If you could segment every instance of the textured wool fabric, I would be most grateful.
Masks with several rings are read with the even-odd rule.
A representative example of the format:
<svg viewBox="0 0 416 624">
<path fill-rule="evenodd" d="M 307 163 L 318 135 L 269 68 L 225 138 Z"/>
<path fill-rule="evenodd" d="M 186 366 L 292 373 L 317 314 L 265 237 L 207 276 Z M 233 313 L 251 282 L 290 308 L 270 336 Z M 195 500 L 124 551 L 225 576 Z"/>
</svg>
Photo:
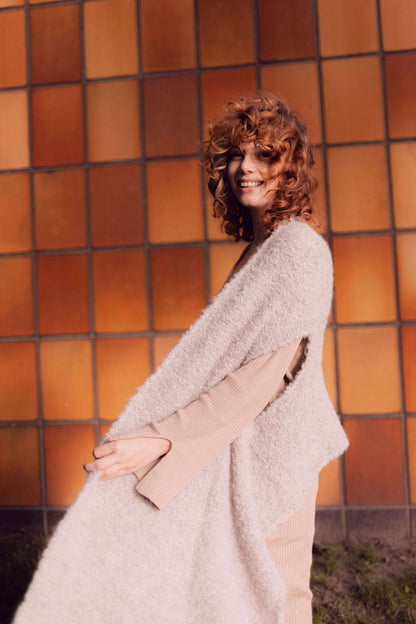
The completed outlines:
<svg viewBox="0 0 416 624">
<path fill-rule="evenodd" d="M 274 401 L 162 511 L 135 492 L 136 478 L 133 474 L 102 482 L 93 472 L 78 498 L 56 530 L 15 619 L 15 624 L 109 624 L 116 622 L 123 624 L 254 624 L 283 624 L 286 588 L 276 569 L 266 545 L 266 536 L 301 507 L 321 468 L 345 450 L 348 442 L 327 394 L 321 367 L 323 338 L 332 296 L 332 263 L 329 249 L 324 240 L 305 223 L 297 220 L 279 226 L 235 276 L 228 282 L 150 378 L 139 389 L 111 429 L 110 435 L 119 435 L 164 418 L 195 400 L 228 374 L 254 358 L 303 337 L 309 340 L 304 364 L 282 395 Z"/>
</svg>

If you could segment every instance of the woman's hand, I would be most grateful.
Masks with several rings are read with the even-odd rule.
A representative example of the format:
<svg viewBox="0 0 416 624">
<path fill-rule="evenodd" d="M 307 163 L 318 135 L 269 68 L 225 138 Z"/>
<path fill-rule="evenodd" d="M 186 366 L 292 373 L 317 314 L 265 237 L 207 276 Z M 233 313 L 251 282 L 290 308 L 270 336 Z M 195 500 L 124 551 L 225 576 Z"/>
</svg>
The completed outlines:
<svg viewBox="0 0 416 624">
<path fill-rule="evenodd" d="M 84 464 L 84 468 L 87 472 L 100 471 L 101 473 L 100 479 L 105 480 L 132 473 L 138 472 L 150 464 L 155 462 L 158 458 L 167 453 L 171 445 L 169 440 L 164 438 L 155 438 L 140 437 L 136 438 L 124 439 L 111 441 L 95 448 L 93 452 L 95 459 L 94 461 Z"/>
</svg>

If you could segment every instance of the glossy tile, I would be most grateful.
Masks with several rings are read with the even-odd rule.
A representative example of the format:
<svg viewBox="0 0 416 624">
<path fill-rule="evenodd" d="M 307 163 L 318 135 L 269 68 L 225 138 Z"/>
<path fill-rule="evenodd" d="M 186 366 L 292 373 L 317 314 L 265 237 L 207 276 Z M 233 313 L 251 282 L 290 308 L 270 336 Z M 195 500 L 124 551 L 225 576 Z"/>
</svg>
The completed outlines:
<svg viewBox="0 0 416 624">
<path fill-rule="evenodd" d="M 198 10 L 199 41 L 200 61 L 202 67 L 211 67 L 229 65 L 237 65 L 254 62 L 255 58 L 252 15 L 252 8 L 250 0 L 229 0 L 225 3 L 221 0 L 198 0 L 197 4 Z"/>
<path fill-rule="evenodd" d="M 223 232 L 221 228 L 222 224 L 222 220 L 213 216 L 213 199 L 210 193 L 206 189 L 205 220 L 206 218 L 207 232 L 208 240 L 213 241 L 222 240 L 227 241 L 231 243 L 234 239 L 228 236 Z"/>
<path fill-rule="evenodd" d="M 174 333 L 176 334 L 160 335 L 155 335 L 153 339 L 153 349 L 154 369 L 156 369 L 162 362 L 166 356 L 173 348 L 179 340 L 182 334 L 180 333 Z"/>
<path fill-rule="evenodd" d="M 182 248 L 169 248 L 153 249 L 150 254 L 151 266 L 152 294 L 153 326 L 156 331 L 186 329 L 199 315 L 206 302 L 205 295 L 204 262 L 202 247 L 195 247 L 191 246 Z"/>
<path fill-rule="evenodd" d="M 147 338 L 113 338 L 109 339 L 97 339 L 96 344 L 97 370 L 97 382 L 99 417 L 105 420 L 113 420 L 117 418 L 131 397 L 145 380 L 150 373 L 149 347 Z"/>
<path fill-rule="evenodd" d="M 17 11 L 4 12 L 0 14 L 0 57 L 2 61 L 0 65 L 0 88 L 24 86 L 27 81 L 26 63 L 25 14 L 23 10 L 15 10 Z"/>
<path fill-rule="evenodd" d="M 394 218 L 396 227 L 401 228 L 416 227 L 416 212 L 414 208 L 416 204 L 416 180 L 415 176 L 416 166 L 416 141 L 412 141 L 402 143 L 398 142 L 390 143 L 390 153 L 392 177 L 392 184 L 394 211 Z"/>
<path fill-rule="evenodd" d="M 118 165 L 94 167 L 89 169 L 91 230 L 91 238 L 94 246 L 134 245 L 143 243 L 144 232 L 142 198 L 142 170 L 140 165 Z"/>
<path fill-rule="evenodd" d="M 115 251 L 97 252 L 93 254 L 94 313 L 95 323 L 96 332 L 124 332 L 145 331 L 148 327 L 146 296 L 145 267 L 144 251 L 140 250 L 134 251 Z"/>
<path fill-rule="evenodd" d="M 148 202 L 148 233 L 150 242 L 154 243 L 177 242 L 199 240 L 203 239 L 203 217 L 201 203 L 201 172 L 198 160 L 172 160 L 149 162 L 146 169 Z"/>
<path fill-rule="evenodd" d="M 82 112 L 82 94 L 81 85 L 64 85 L 32 90 L 32 122 L 33 162 L 35 167 L 48 166 L 53 166 L 82 163 L 84 159 L 84 142 Z"/>
<path fill-rule="evenodd" d="M 199 151 L 198 114 L 196 79 L 194 75 L 186 74 L 160 77 L 153 77 L 144 79 L 144 113 L 146 137 L 146 153 L 148 157 L 168 155 L 193 154 Z"/>
<path fill-rule="evenodd" d="M 416 503 L 416 418 L 407 418 L 407 435 L 409 466 L 410 492 L 410 499 L 412 503 Z"/>
<path fill-rule="evenodd" d="M 381 22 L 382 29 L 383 49 L 388 51 L 393 50 L 400 50 L 416 48 L 416 6 L 413 0 L 380 0 Z"/>
<path fill-rule="evenodd" d="M 333 505 L 339 505 L 341 500 L 340 483 L 340 464 L 339 460 L 335 460 L 323 468 L 319 475 L 319 486 L 316 503 L 318 506 Z"/>
<path fill-rule="evenodd" d="M 0 252 L 4 253 L 11 252 L 18 252 L 27 251 L 31 249 L 30 195 L 29 176 L 25 173 L 20 174 L 4 175 L 0 175 Z"/>
<path fill-rule="evenodd" d="M 40 348 L 41 382 L 43 409 L 43 416 L 45 420 L 86 420 L 94 418 L 94 410 L 91 344 L 89 340 L 62 340 L 58 341 L 41 341 Z"/>
<path fill-rule="evenodd" d="M 416 320 L 416 284 L 415 280 L 416 260 L 416 233 L 404 233 L 397 235 L 396 241 L 399 284 L 399 292 L 400 314 L 402 320 Z"/>
<path fill-rule="evenodd" d="M 25 0 L 0 0 L 0 8 L 12 7 L 19 6 L 24 6 L 25 2 Z"/>
<path fill-rule="evenodd" d="M 0 259 L 0 335 L 5 336 L 26 336 L 34 333 L 33 310 L 32 281 L 32 262 L 30 257 L 4 257 Z"/>
<path fill-rule="evenodd" d="M 86 74 L 87 78 L 99 78 L 111 76 L 120 76 L 138 73 L 137 15 L 136 10 L 136 2 L 132 0 L 100 0 L 93 2 L 83 2 L 84 18 L 84 41 Z"/>
<path fill-rule="evenodd" d="M 334 343 L 334 335 L 332 329 L 327 329 L 325 332 L 325 336 L 323 350 L 323 370 L 326 387 L 335 409 L 337 409 L 336 370 Z"/>
<path fill-rule="evenodd" d="M 341 410 L 343 414 L 382 414 L 400 412 L 400 399 L 399 370 L 396 327 L 385 326 L 383 327 L 346 327 L 337 329 L 338 355 Z"/>
<path fill-rule="evenodd" d="M 86 477 L 82 467 L 84 463 L 92 459 L 92 451 L 95 446 L 95 434 L 93 426 L 79 425 L 49 425 L 44 428 L 44 435 L 46 470 L 47 505 L 71 505 L 85 482 Z"/>
<path fill-rule="evenodd" d="M 396 317 L 395 295 L 393 265 L 392 244 L 390 236 L 365 236 L 361 237 L 345 237 L 333 239 L 334 266 L 335 272 L 335 305 L 337 321 L 341 323 L 393 321 Z"/>
<path fill-rule="evenodd" d="M 2 139 L 0 143 L 0 170 L 28 168 L 30 162 L 29 149 L 28 106 L 27 94 L 26 90 L 15 90 L 0 92 L 0 135 Z"/>
<path fill-rule="evenodd" d="M 213 297 L 220 291 L 235 264 L 247 245 L 243 240 L 238 243 L 232 242 L 224 244 L 210 244 L 209 249 L 210 287 L 210 296 Z"/>
<path fill-rule="evenodd" d="M 259 0 L 258 7 L 260 50 L 261 60 L 266 61 L 302 58 L 316 56 L 315 32 L 314 9 L 312 0 L 297 0 L 297 2 L 287 2 L 283 0 Z"/>
<path fill-rule="evenodd" d="M 39 473 L 38 427 L 0 427 L 0 473 L 8 477 L 0 479 L 0 499 L 3 505 L 41 505 L 41 495 Z"/>
<path fill-rule="evenodd" d="M 196 57 L 194 31 L 194 5 L 193 0 L 177 0 L 171 3 L 167 3 L 163 0 L 146 0 L 141 2 L 141 31 L 143 58 L 143 70 L 147 72 L 170 71 L 195 67 Z"/>
<path fill-rule="evenodd" d="M 405 408 L 407 412 L 416 412 L 416 360 L 415 356 L 416 350 L 416 326 L 405 326 L 401 328 L 402 336 L 402 347 L 404 382 Z"/>
<path fill-rule="evenodd" d="M 72 254 L 68 255 L 55 255 L 37 256 L 38 288 L 39 332 L 46 335 L 55 334 L 86 333 L 90 331 L 89 317 L 87 270 L 87 258 L 85 254 Z"/>
<path fill-rule="evenodd" d="M 379 59 L 375 57 L 355 57 L 349 58 L 323 61 L 322 65 L 323 73 L 323 89 L 327 139 L 330 143 L 380 140 L 384 138 L 384 123 L 381 82 Z"/>
<path fill-rule="evenodd" d="M 336 2 L 329 0 L 318 0 L 320 49 L 323 56 L 334 56 L 378 51 L 378 33 L 376 0 L 343 0 Z"/>
<path fill-rule="evenodd" d="M 30 8 L 30 42 L 31 64 L 31 76 L 32 84 L 40 84 L 55 83 L 81 80 L 81 42 L 80 5 L 75 4 Z"/>
<path fill-rule="evenodd" d="M 414 103 L 416 96 L 416 52 L 408 54 L 389 55 L 385 57 L 385 68 L 387 101 L 389 134 L 391 138 L 415 137 L 416 133 L 416 118 L 414 114 Z"/>
<path fill-rule="evenodd" d="M 125 160 L 139 158 L 141 153 L 139 118 L 139 109 L 138 86 L 137 80 L 118 81 L 89 83 L 87 87 L 87 108 L 88 148 L 89 160 L 93 162 L 116 160 Z"/>
<path fill-rule="evenodd" d="M 268 91 L 282 94 L 287 100 L 291 107 L 307 125 L 312 143 L 320 143 L 322 140 L 322 135 L 320 111 L 320 100 L 317 63 L 313 61 L 298 63 L 286 63 L 274 65 L 264 65 L 261 70 L 261 78 L 262 88 Z"/>
<path fill-rule="evenodd" d="M 0 420 L 7 421 L 16 421 L 37 419 L 38 415 L 37 406 L 36 363 L 35 346 L 34 342 L 1 342 L 0 347 Z"/>
<path fill-rule="evenodd" d="M 345 466 L 347 503 L 352 505 L 395 504 L 404 503 L 405 496 L 404 487 L 403 452 L 400 418 L 377 418 L 375 419 L 349 420 L 343 423 L 350 442 L 350 446 L 345 455 Z"/>
<path fill-rule="evenodd" d="M 33 177 L 34 187 L 35 219 L 36 249 L 60 249 L 82 247 L 87 246 L 86 221 L 85 190 L 84 173 L 82 169 L 70 169 L 58 171 L 36 172 Z"/>
</svg>

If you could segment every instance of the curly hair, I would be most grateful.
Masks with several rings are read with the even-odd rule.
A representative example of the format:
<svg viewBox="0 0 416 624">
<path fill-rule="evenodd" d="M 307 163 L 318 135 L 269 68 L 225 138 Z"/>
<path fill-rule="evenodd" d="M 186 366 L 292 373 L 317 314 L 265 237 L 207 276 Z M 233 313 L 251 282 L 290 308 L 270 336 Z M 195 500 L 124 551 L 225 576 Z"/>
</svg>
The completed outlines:
<svg viewBox="0 0 416 624">
<path fill-rule="evenodd" d="M 293 113 L 283 98 L 270 94 L 255 94 L 242 96 L 228 103 L 223 114 L 209 124 L 209 139 L 203 143 L 204 154 L 203 163 L 208 173 L 208 188 L 214 199 L 213 215 L 223 219 L 222 227 L 226 234 L 234 237 L 237 241 L 241 238 L 246 241 L 253 241 L 253 228 L 249 210 L 239 204 L 230 187 L 228 180 L 227 169 L 231 150 L 239 147 L 241 143 L 254 142 L 256 148 L 268 157 L 270 163 L 274 164 L 275 172 L 272 179 L 276 180 L 277 186 L 272 206 L 262 216 L 263 225 L 268 236 L 283 221 L 295 216 L 316 225 L 317 221 L 312 201 L 312 194 L 318 184 L 311 170 L 314 164 L 306 126 Z"/>
</svg>

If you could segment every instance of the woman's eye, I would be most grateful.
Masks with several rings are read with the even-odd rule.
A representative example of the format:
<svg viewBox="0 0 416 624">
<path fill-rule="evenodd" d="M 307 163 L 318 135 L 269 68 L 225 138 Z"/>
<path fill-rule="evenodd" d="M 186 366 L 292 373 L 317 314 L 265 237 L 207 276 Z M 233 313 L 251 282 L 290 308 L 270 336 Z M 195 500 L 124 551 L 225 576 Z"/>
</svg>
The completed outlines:
<svg viewBox="0 0 416 624">
<path fill-rule="evenodd" d="M 243 158 L 243 154 L 241 152 L 237 151 L 232 151 L 234 152 L 230 152 L 229 158 L 230 162 L 232 160 L 238 160 Z"/>
</svg>

